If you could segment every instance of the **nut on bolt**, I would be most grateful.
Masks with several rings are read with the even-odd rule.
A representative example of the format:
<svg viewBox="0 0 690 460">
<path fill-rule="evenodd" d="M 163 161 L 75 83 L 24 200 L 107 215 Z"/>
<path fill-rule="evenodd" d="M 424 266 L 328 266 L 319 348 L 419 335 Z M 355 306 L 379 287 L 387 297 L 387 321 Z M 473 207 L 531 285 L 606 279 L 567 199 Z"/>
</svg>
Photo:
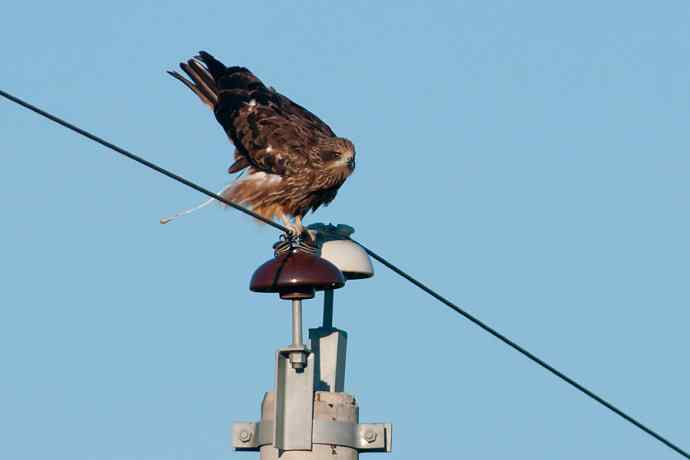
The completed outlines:
<svg viewBox="0 0 690 460">
<path fill-rule="evenodd" d="M 244 430 L 240 432 L 239 437 L 240 441 L 244 443 L 246 443 L 250 441 L 252 437 L 252 433 L 248 431 Z"/>
<path fill-rule="evenodd" d="M 367 430 L 365 433 L 364 437 L 367 442 L 369 443 L 373 443 L 377 438 L 377 433 L 371 430 Z"/>
</svg>

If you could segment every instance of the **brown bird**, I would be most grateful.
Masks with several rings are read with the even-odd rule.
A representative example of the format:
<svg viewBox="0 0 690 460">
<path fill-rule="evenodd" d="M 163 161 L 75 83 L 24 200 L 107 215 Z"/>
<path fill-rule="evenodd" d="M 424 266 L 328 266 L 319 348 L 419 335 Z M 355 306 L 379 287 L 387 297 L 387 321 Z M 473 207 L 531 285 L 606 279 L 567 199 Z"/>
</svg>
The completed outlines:
<svg viewBox="0 0 690 460">
<path fill-rule="evenodd" d="M 183 83 L 214 111 L 216 118 L 235 146 L 234 162 L 228 169 L 229 174 L 243 172 L 220 193 L 226 199 L 247 206 L 257 213 L 269 219 L 276 217 L 294 234 L 299 235 L 304 231 L 302 220 L 305 214 L 331 202 L 344 182 L 355 169 L 355 148 L 350 140 L 336 136 L 329 126 L 312 113 L 270 87 L 265 86 L 252 72 L 243 67 L 227 67 L 208 53 L 201 50 L 199 55 L 179 65 L 191 80 L 174 71 L 167 72 Z M 173 219 L 163 219 L 160 223 L 166 223 Z"/>
</svg>

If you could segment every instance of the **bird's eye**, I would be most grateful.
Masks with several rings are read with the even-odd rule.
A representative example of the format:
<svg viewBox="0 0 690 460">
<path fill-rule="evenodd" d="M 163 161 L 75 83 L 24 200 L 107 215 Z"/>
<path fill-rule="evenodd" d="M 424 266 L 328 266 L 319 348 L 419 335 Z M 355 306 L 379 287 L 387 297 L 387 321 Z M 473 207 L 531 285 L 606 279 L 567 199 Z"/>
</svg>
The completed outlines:
<svg viewBox="0 0 690 460">
<path fill-rule="evenodd" d="M 337 160 L 341 156 L 340 152 L 334 151 L 325 150 L 320 152 L 320 156 L 323 161 L 333 161 Z"/>
</svg>

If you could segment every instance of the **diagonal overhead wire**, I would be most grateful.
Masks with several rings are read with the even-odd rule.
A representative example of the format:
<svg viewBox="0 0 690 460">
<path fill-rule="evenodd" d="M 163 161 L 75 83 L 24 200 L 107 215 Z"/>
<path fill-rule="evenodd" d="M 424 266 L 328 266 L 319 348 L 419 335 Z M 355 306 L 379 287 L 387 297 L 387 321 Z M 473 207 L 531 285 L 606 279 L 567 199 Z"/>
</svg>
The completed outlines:
<svg viewBox="0 0 690 460">
<path fill-rule="evenodd" d="M 558 370 L 532 353 L 465 310 L 441 295 L 374 252 L 364 246 L 360 243 L 355 241 L 373 258 L 391 270 L 467 319 L 501 341 L 525 356 L 560 379 L 583 393 L 621 417 L 657 440 L 686 458 L 690 459 L 690 454 L 653 430 L 626 413 L 573 379 Z"/>
<path fill-rule="evenodd" d="M 245 213 L 281 231 L 288 232 L 287 228 L 244 207 L 228 200 L 221 196 L 207 189 L 200 186 L 193 182 L 128 151 L 68 122 L 33 105 L 4 91 L 0 90 L 0 95 L 30 110 L 43 116 L 56 123 L 73 131 L 110 149 L 149 168 L 183 184 L 197 191 Z"/>
<path fill-rule="evenodd" d="M 685 458 L 690 459 L 689 453 L 590 390 L 541 359 L 509 338 L 446 298 L 359 242 L 351 238 L 350 240 L 361 246 L 370 256 L 403 278 L 484 330 L 571 386 L 583 393 Z M 116 152 L 187 186 L 255 218 L 277 229 L 287 233 L 287 228 L 223 197 L 122 148 L 103 139 L 4 91 L 0 90 L 0 95 L 48 119 L 96 142 Z"/>
</svg>

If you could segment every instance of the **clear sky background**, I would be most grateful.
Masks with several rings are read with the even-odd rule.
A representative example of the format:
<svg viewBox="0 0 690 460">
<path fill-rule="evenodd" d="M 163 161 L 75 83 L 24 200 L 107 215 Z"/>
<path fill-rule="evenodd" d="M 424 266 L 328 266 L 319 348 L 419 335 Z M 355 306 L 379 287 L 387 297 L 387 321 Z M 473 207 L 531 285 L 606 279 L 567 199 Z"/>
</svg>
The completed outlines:
<svg viewBox="0 0 690 460">
<path fill-rule="evenodd" d="M 688 325 L 690 321 L 690 5 L 687 1 L 637 2 L 601 1 L 315 2 L 12 2 L 4 6 L 0 26 L 3 88 L 216 191 L 227 183 L 232 148 L 210 112 L 186 89 L 163 72 L 204 48 L 228 64 L 246 65 L 268 83 L 313 111 L 357 145 L 357 169 L 331 206 L 306 219 L 354 225 L 355 236 L 532 351 L 690 450 L 690 382 Z M 16 460 L 210 460 L 256 458 L 257 454 L 232 452 L 228 432 L 232 420 L 258 420 L 261 395 L 273 385 L 274 351 L 289 342 L 289 307 L 274 296 L 248 292 L 251 272 L 269 257 L 278 233 L 234 211 L 213 207 L 163 227 L 157 219 L 201 202 L 205 197 L 4 100 L 0 101 L 2 224 L 0 228 L 0 458 Z M 394 423 L 394 452 L 384 458 L 674 459 L 678 456 L 379 265 L 374 279 L 352 282 L 336 294 L 335 324 L 350 333 L 346 389 L 359 399 L 362 421 Z M 321 297 L 305 303 L 305 327 L 319 323 Z"/>
</svg>

